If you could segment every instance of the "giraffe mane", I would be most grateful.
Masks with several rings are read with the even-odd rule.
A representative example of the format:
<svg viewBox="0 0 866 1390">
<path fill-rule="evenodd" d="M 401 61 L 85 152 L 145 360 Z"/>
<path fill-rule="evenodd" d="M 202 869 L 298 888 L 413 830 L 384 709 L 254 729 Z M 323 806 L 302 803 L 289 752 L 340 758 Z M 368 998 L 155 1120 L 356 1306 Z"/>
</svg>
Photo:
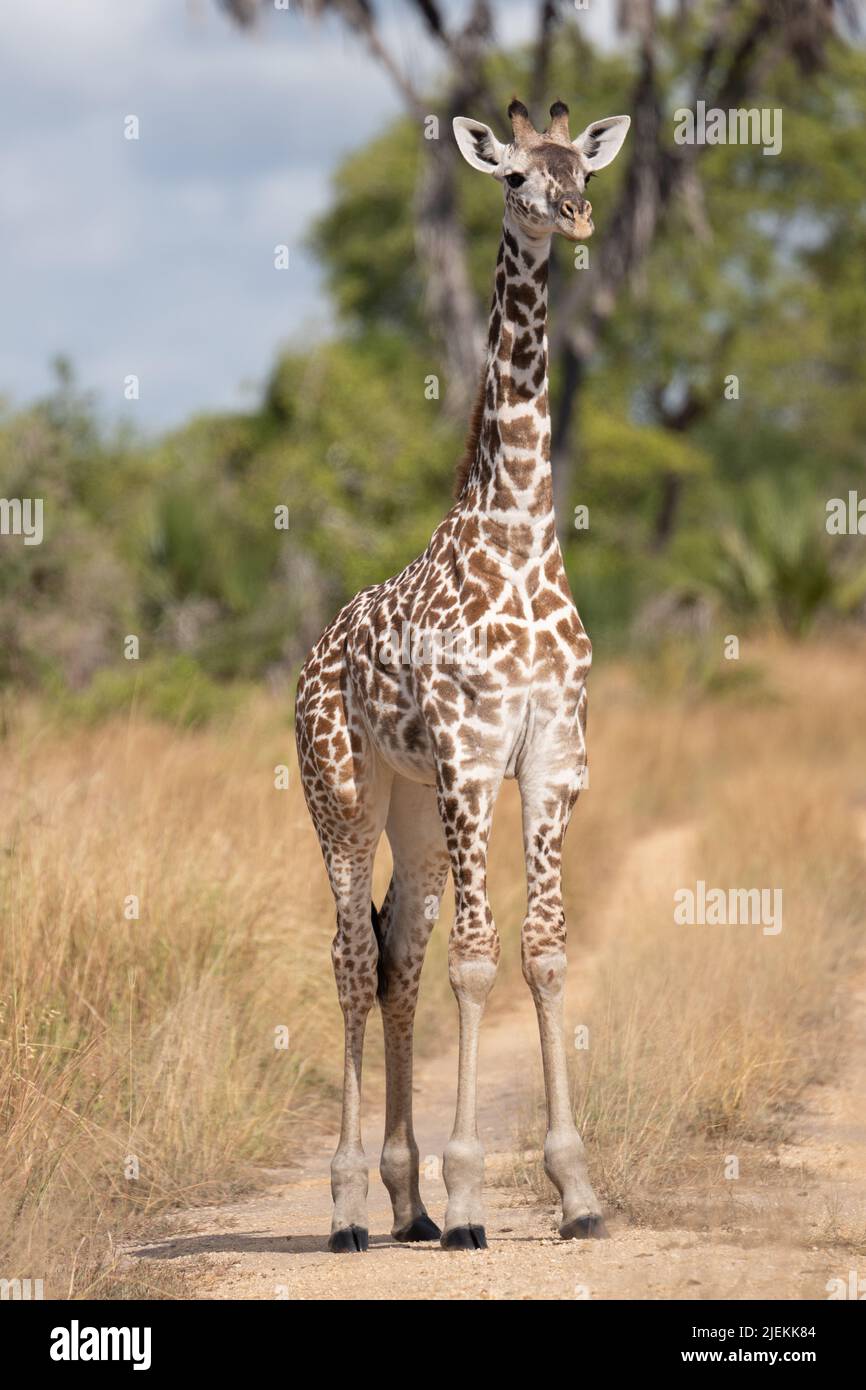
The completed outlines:
<svg viewBox="0 0 866 1390">
<path fill-rule="evenodd" d="M 486 371 L 482 370 L 481 376 L 471 416 L 463 454 L 458 465 L 455 478 L 454 497 L 458 500 L 465 489 L 471 469 L 477 455 L 484 410 L 486 378 Z"/>
</svg>

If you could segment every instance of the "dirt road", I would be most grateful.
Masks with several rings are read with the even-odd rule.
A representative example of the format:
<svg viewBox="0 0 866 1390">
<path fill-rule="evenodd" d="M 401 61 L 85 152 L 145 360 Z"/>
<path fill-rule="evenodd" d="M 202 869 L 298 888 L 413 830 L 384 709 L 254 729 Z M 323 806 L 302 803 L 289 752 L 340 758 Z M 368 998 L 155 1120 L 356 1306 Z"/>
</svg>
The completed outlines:
<svg viewBox="0 0 866 1390">
<path fill-rule="evenodd" d="M 365 1145 L 370 1161 L 370 1249 L 366 1256 L 333 1256 L 325 1249 L 330 1219 L 328 1167 L 336 1138 L 331 1133 L 315 1136 L 295 1169 L 270 1173 L 267 1193 L 245 1202 L 193 1210 L 177 1218 L 170 1238 L 129 1251 L 127 1259 L 177 1261 L 186 1273 L 188 1296 L 223 1299 L 649 1299 L 828 1298 L 828 1280 L 849 1282 L 851 1270 L 866 1279 L 866 974 L 853 981 L 842 1005 L 847 1017 L 848 1052 L 835 1084 L 811 1089 L 796 1126 L 796 1140 L 773 1156 L 774 1168 L 755 1163 L 759 1178 L 742 1177 L 708 1207 L 707 1221 L 700 1223 L 673 1215 L 665 1227 L 637 1227 L 615 1214 L 609 1221 L 611 1241 L 563 1243 L 557 1235 L 555 1201 L 543 1205 L 504 1179 L 514 1167 L 516 1138 L 541 1086 L 535 1018 L 528 990 L 502 1001 L 482 1032 L 479 1090 L 479 1131 L 487 1152 L 487 1252 L 443 1252 L 437 1244 L 402 1246 L 390 1241 L 391 1208 L 375 1167 L 381 1142 L 382 1097 L 375 1086 L 367 1087 Z M 416 1128 L 422 1159 L 422 1191 L 432 1216 L 441 1222 L 446 1197 L 439 1161 L 452 1124 L 457 1051 L 450 1049 L 416 1067 Z M 682 832 L 667 831 L 636 847 L 624 875 L 635 888 L 661 852 L 669 857 L 683 848 Z M 568 1018 L 579 1022 L 581 998 L 591 986 L 592 958 L 571 957 Z"/>
<path fill-rule="evenodd" d="M 488 1185 L 488 1252 L 442 1252 L 437 1245 L 401 1246 L 389 1241 L 390 1206 L 377 1174 L 371 1171 L 370 1212 L 371 1247 L 367 1257 L 333 1257 L 325 1250 L 331 1206 L 327 1175 L 333 1139 L 322 1137 L 291 1175 L 276 1174 L 268 1194 L 244 1203 L 198 1210 L 181 1219 L 176 1237 L 135 1250 L 133 1258 L 179 1260 L 192 1276 L 190 1293 L 201 1298 L 381 1299 L 768 1298 L 825 1298 L 828 1279 L 847 1279 L 858 1258 L 847 1241 L 827 1243 L 827 1229 L 866 1230 L 866 981 L 858 989 L 852 1023 L 861 1043 L 836 1087 L 815 1089 L 804 1112 L 801 1141 L 784 1149 L 779 1180 L 755 1190 L 742 1180 L 724 1231 L 710 1235 L 682 1228 L 636 1229 L 614 1216 L 610 1242 L 562 1242 L 557 1235 L 554 1203 L 540 1208 L 506 1186 Z M 480 1132 L 487 1147 L 489 1176 L 510 1165 L 514 1131 L 533 1084 L 529 1062 L 536 1039 L 529 1001 L 485 1031 L 480 1090 Z M 422 1155 L 431 1155 L 423 1188 L 432 1215 L 441 1219 L 446 1197 L 437 1161 L 450 1129 L 455 1059 L 448 1053 L 418 1070 L 418 1137 Z M 370 1125 L 364 1139 L 373 1166 L 381 1136 Z"/>
</svg>

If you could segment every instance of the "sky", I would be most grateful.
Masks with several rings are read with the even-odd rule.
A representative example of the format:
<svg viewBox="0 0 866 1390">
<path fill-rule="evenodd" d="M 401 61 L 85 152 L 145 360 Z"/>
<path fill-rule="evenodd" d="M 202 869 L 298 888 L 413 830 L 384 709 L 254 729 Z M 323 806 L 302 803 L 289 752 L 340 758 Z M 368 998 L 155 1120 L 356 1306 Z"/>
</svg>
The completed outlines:
<svg viewBox="0 0 866 1390">
<path fill-rule="evenodd" d="M 72 359 L 80 386 L 93 391 L 106 419 L 126 418 L 148 433 L 175 425 L 197 411 L 248 408 L 256 402 L 280 346 L 326 336 L 334 321 L 314 258 L 303 244 L 311 222 L 326 207 L 336 166 L 402 109 L 388 77 L 335 19 L 313 23 L 295 10 L 266 9 L 257 33 L 241 33 L 213 0 L 30 0 L 3 9 L 0 55 L 0 294 L 5 332 L 0 337 L 0 400 L 15 408 L 51 388 L 51 360 L 60 353 Z M 414 78 L 422 83 L 436 77 L 436 53 L 400 0 L 379 0 L 385 36 Z M 525 41 L 534 31 L 535 6 L 528 0 L 497 0 L 497 36 L 504 43 Z M 606 4 L 580 15 L 592 33 L 604 29 Z M 289 246 L 289 270 L 274 270 L 276 244 Z M 123 382 L 132 373 L 139 378 L 139 399 L 126 401 Z M 139 118 L 139 140 L 123 138 L 128 115 Z M 461 0 L 443 0 L 452 18 L 465 8 Z"/>
</svg>

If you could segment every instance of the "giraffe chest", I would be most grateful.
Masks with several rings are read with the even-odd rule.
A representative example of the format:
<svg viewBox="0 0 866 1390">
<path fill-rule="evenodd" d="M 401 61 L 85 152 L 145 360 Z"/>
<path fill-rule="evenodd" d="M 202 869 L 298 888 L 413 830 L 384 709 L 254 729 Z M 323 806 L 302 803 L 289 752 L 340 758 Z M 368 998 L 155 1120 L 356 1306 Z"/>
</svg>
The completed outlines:
<svg viewBox="0 0 866 1390">
<path fill-rule="evenodd" d="M 566 725 L 576 718 L 589 665 L 590 647 L 569 593 L 539 573 L 515 572 L 509 584 L 494 584 L 485 590 L 483 570 L 476 570 L 471 580 L 459 585 L 433 585 L 408 593 L 382 591 L 356 630 L 347 655 L 353 684 L 365 723 L 382 760 L 403 776 L 433 784 L 438 762 L 493 767 L 512 776 L 529 730 L 539 723 L 561 718 Z"/>
</svg>

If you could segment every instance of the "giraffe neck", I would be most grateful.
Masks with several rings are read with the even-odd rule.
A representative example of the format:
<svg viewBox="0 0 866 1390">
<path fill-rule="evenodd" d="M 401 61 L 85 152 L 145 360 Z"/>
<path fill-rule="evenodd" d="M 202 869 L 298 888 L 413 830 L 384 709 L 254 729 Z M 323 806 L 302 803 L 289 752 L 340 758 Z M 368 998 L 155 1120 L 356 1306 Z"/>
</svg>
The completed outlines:
<svg viewBox="0 0 866 1390">
<path fill-rule="evenodd" d="M 550 423 L 548 394 L 547 283 L 550 239 L 531 239 L 517 229 L 506 214 L 497 264 L 495 288 L 491 310 L 483 391 L 483 408 L 476 455 L 468 476 L 463 502 L 476 515 L 481 514 L 493 543 L 523 553 L 541 553 L 555 536 L 550 448 Z"/>
</svg>

